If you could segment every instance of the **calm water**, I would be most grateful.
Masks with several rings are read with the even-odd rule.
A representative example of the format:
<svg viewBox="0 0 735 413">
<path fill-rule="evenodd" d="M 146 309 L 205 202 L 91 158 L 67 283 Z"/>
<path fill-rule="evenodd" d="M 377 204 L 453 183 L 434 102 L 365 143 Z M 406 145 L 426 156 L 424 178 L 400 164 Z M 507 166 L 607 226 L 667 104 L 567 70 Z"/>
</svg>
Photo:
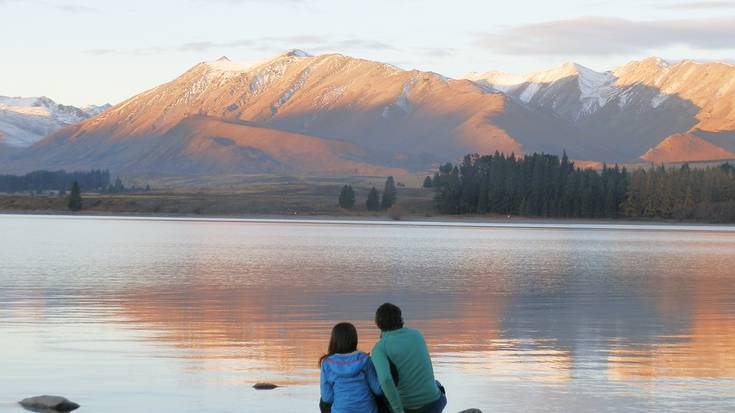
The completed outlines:
<svg viewBox="0 0 735 413">
<path fill-rule="evenodd" d="M 378 304 L 390 300 L 402 306 L 407 323 L 426 332 L 438 378 L 448 387 L 449 413 L 474 406 L 490 412 L 576 412 L 599 411 L 725 412 L 735 411 L 735 227 L 539 226 L 495 226 L 383 225 L 356 223 L 239 222 L 0 216 L 0 412 L 20 412 L 14 401 L 41 393 L 63 394 L 82 404 L 86 412 L 314 412 L 318 394 L 317 358 L 325 349 L 331 324 L 345 319 L 358 324 L 362 349 L 369 350 L 378 335 L 370 320 Z M 286 386 L 270 392 L 257 392 L 249 387 L 260 380 Z"/>
</svg>

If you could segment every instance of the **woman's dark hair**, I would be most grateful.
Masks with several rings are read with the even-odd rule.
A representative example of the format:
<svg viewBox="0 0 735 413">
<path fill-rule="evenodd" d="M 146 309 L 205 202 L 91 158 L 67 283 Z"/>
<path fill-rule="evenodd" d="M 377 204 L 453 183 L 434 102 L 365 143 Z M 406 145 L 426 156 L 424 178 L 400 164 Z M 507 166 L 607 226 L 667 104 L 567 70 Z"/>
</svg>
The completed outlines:
<svg viewBox="0 0 735 413">
<path fill-rule="evenodd" d="M 375 316 L 375 323 L 381 331 L 390 331 L 402 328 L 404 323 L 403 322 L 401 310 L 398 306 L 390 303 L 383 303 L 377 310 Z"/>
<path fill-rule="evenodd" d="M 325 358 L 335 354 L 344 354 L 351 353 L 357 350 L 358 340 L 357 330 L 353 324 L 345 322 L 342 322 L 335 325 L 332 329 L 331 336 L 327 353 L 320 358 L 319 363 L 320 367 Z"/>
</svg>

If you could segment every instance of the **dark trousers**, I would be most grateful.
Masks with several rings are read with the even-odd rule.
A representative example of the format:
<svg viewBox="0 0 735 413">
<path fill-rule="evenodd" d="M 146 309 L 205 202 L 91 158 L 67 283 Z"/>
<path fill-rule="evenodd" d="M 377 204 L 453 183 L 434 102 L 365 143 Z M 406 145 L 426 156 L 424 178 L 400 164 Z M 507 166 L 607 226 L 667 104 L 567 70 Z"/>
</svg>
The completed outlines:
<svg viewBox="0 0 735 413">
<path fill-rule="evenodd" d="M 379 413 L 391 413 L 391 411 L 387 399 L 383 396 L 375 396 L 376 405 L 377 405 Z M 321 413 L 331 413 L 331 404 L 327 403 L 320 399 L 319 406 Z"/>
<path fill-rule="evenodd" d="M 405 409 L 405 413 L 442 413 L 447 404 L 447 400 L 446 397 L 443 393 L 440 398 L 434 402 L 428 404 L 424 406 L 419 409 Z"/>
</svg>

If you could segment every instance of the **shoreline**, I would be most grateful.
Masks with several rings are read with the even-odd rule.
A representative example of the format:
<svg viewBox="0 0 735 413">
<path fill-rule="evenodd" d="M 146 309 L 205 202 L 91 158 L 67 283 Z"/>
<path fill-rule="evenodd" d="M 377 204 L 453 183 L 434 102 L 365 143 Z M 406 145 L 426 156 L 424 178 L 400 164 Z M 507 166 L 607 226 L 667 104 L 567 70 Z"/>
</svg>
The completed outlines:
<svg viewBox="0 0 735 413">
<path fill-rule="evenodd" d="M 220 215 L 210 214 L 137 213 L 127 212 L 99 211 L 87 211 L 79 213 L 63 211 L 28 210 L 0 210 L 0 217 L 25 217 L 130 220 L 161 221 L 212 222 L 275 223 L 365 225 L 389 225 L 441 227 L 494 228 L 604 229 L 681 230 L 704 230 L 730 232 L 735 232 L 735 225 L 661 220 L 601 219 L 551 218 L 541 217 L 511 217 L 464 215 L 450 216 L 444 215 L 430 216 L 408 215 L 396 220 L 381 215 L 293 214 L 257 214 L 253 213 Z"/>
</svg>

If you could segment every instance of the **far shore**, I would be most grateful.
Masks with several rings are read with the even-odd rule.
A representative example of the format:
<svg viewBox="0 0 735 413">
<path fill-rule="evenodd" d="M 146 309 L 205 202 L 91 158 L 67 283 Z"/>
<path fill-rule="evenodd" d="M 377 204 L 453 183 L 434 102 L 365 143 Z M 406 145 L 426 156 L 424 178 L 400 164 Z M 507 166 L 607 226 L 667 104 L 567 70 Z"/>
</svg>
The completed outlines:
<svg viewBox="0 0 735 413">
<path fill-rule="evenodd" d="M 341 209 L 337 201 L 341 186 L 331 183 L 304 181 L 291 181 L 284 183 L 248 183 L 232 188 L 174 188 L 116 193 L 83 192 L 83 209 L 79 212 L 69 212 L 66 197 L 50 194 L 0 194 L 0 214 L 94 217 L 122 217 L 130 219 L 176 219 L 222 221 L 281 221 L 285 220 L 348 223 L 394 224 L 398 222 L 414 225 L 447 226 L 570 226 L 609 226 L 652 226 L 683 227 L 695 225 L 701 227 L 731 228 L 732 224 L 657 219 L 607 218 L 554 218 L 498 215 L 440 215 L 434 208 L 434 191 L 429 188 L 416 187 L 417 182 L 409 182 L 412 186 L 400 186 L 398 192 L 398 212 L 368 211 L 364 199 L 367 192 L 365 183 L 356 184 L 357 200 L 353 209 Z"/>
<path fill-rule="evenodd" d="M 735 231 L 735 225 L 665 220 L 598 219 L 527 217 L 518 216 L 514 217 L 465 215 L 450 216 L 446 215 L 424 216 L 404 216 L 397 220 L 383 215 L 292 214 L 251 214 L 211 215 L 201 214 L 141 213 L 101 211 L 83 211 L 79 212 L 36 210 L 19 211 L 15 210 L 0 210 L 0 216 L 24 216 L 94 218 L 157 220 L 176 220 L 226 222 L 248 222 L 275 223 L 282 222 L 332 224 L 367 224 L 384 225 L 407 224 L 433 226 L 458 226 L 479 227 L 486 226 L 539 227 L 556 227 L 579 226 L 583 227 L 608 226 L 634 227 L 639 226 L 649 229 L 653 226 L 658 226 L 671 228 L 704 227 L 720 230 Z"/>
</svg>

